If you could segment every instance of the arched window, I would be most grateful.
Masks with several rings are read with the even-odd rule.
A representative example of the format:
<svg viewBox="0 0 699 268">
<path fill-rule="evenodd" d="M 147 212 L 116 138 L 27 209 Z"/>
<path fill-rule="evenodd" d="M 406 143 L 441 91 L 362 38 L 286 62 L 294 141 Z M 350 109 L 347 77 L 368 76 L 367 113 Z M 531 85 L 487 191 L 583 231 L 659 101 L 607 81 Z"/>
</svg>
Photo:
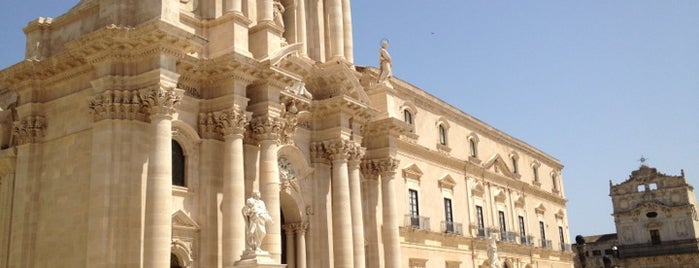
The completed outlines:
<svg viewBox="0 0 699 268">
<path fill-rule="evenodd" d="M 552 181 L 552 185 L 554 190 L 559 190 L 557 176 L 554 174 L 551 175 Z"/>
<path fill-rule="evenodd" d="M 176 255 L 171 253 L 170 267 L 173 268 L 182 268 Z"/>
<path fill-rule="evenodd" d="M 512 164 L 512 171 L 514 174 L 518 174 L 519 173 L 518 171 L 518 167 L 517 158 L 516 156 L 512 156 L 511 158 Z"/>
<path fill-rule="evenodd" d="M 469 139 L 470 155 L 472 157 L 477 157 L 477 148 L 476 141 L 473 139 Z"/>
<path fill-rule="evenodd" d="M 180 144 L 176 141 L 172 139 L 172 185 L 186 187 L 185 176 L 185 157 L 184 152 Z"/>
<path fill-rule="evenodd" d="M 445 145 L 447 144 L 446 131 L 443 125 L 439 125 L 439 141 L 441 145 Z"/>
<path fill-rule="evenodd" d="M 404 112 L 404 122 L 410 125 L 413 125 L 413 116 L 411 112 L 407 109 L 405 109 Z"/>
<path fill-rule="evenodd" d="M 538 166 L 532 166 L 532 170 L 534 179 L 534 181 L 538 181 L 539 179 L 538 170 Z"/>
</svg>

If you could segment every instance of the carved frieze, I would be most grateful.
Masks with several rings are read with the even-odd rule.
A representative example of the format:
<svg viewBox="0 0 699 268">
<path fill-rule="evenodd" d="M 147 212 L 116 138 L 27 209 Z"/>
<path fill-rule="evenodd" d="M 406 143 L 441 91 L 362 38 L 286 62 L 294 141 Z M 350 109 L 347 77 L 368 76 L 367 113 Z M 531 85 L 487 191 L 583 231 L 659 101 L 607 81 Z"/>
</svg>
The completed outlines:
<svg viewBox="0 0 699 268">
<path fill-rule="evenodd" d="M 299 111 L 294 100 L 291 100 L 288 104 L 284 105 L 284 109 L 281 114 L 281 118 L 283 118 L 283 123 L 284 125 L 281 132 L 280 141 L 285 144 L 293 144 L 293 137 L 297 126 L 299 121 L 298 116 Z"/>
<path fill-rule="evenodd" d="M 280 157 L 278 160 L 279 175 L 280 177 L 282 191 L 289 193 L 296 192 L 300 193 L 300 189 L 295 171 L 291 163 L 288 159 L 284 157 Z"/>
<path fill-rule="evenodd" d="M 139 92 L 137 91 L 105 90 L 105 91 L 94 96 L 90 101 L 89 108 L 94 117 L 94 121 L 98 121 L 106 119 L 129 120 L 144 120 L 145 116 Z"/>
<path fill-rule="evenodd" d="M 182 99 L 182 95 L 176 92 L 173 88 L 162 85 L 155 85 L 157 86 L 150 87 L 140 90 L 140 97 L 144 107 L 147 111 L 149 115 L 165 115 L 170 116 L 175 113 L 175 106 L 177 106 Z"/>
<path fill-rule="evenodd" d="M 362 172 L 366 174 L 378 174 L 383 176 L 395 174 L 400 162 L 400 160 L 394 158 L 390 158 L 367 160 L 362 163 Z"/>
<path fill-rule="evenodd" d="M 16 145 L 20 145 L 30 143 L 35 143 L 45 136 L 46 125 L 46 121 L 44 117 L 39 115 L 30 115 L 32 116 L 27 116 L 21 120 L 14 122 L 13 127 L 13 139 Z"/>
</svg>

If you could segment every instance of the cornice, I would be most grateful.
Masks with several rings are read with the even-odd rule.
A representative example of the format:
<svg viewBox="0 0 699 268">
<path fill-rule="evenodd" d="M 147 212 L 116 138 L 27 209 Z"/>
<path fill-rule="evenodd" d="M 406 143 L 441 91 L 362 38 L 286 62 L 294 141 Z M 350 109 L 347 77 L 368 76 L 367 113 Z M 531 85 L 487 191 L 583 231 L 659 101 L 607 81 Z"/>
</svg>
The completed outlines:
<svg viewBox="0 0 699 268">
<path fill-rule="evenodd" d="M 441 114 L 450 121 L 459 123 L 472 130 L 482 137 L 487 137 L 495 141 L 508 145 L 514 149 L 522 151 L 537 158 L 541 161 L 558 169 L 564 168 L 561 162 L 557 159 L 530 145 L 523 141 L 509 135 L 464 112 L 448 103 L 409 83 L 394 77 L 392 81 L 395 89 L 390 92 L 403 99 L 412 101 L 417 106 L 425 107 L 435 114 Z"/>
<path fill-rule="evenodd" d="M 320 114 L 322 115 L 330 113 L 334 113 L 340 111 L 351 114 L 360 124 L 366 122 L 376 114 L 376 110 L 352 97 L 344 94 L 326 99 L 312 101 L 312 112 L 315 114 Z"/>
</svg>

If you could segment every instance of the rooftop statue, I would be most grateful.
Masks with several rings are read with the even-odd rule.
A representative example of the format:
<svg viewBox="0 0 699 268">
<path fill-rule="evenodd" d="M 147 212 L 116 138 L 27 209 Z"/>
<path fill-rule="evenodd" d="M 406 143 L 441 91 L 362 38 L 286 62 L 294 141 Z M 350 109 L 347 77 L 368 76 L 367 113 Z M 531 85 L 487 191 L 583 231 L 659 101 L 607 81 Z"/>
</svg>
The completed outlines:
<svg viewBox="0 0 699 268">
<path fill-rule="evenodd" d="M 379 62 L 380 70 L 378 78 L 378 84 L 390 85 L 389 79 L 392 77 L 392 59 L 390 55 L 387 50 L 388 42 L 384 40 L 382 43 L 381 48 L 379 54 Z"/>
</svg>

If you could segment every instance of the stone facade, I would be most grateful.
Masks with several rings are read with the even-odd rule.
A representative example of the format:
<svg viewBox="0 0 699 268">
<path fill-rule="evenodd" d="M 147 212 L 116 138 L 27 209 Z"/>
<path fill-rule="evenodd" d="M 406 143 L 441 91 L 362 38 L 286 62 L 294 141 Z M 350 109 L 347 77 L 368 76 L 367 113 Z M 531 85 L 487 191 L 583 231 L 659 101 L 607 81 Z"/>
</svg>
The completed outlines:
<svg viewBox="0 0 699 268">
<path fill-rule="evenodd" d="M 238 262 L 245 247 L 244 221 L 240 212 L 246 198 L 258 190 L 272 217 L 261 248 L 269 252 L 273 263 L 296 267 L 489 267 L 495 260 L 502 267 L 572 267 L 561 163 L 551 156 L 468 115 L 394 76 L 378 84 L 378 69 L 353 65 L 352 28 L 349 0 L 304 1 L 284 0 L 151 0 L 133 1 L 83 0 L 57 19 L 39 18 L 24 28 L 27 38 L 26 60 L 0 72 L 0 267 L 169 267 L 252 267 Z M 498 260 L 489 259 L 487 239 L 493 233 L 497 238 Z"/>
<path fill-rule="evenodd" d="M 618 265 L 624 267 L 699 267 L 699 218 L 696 211 L 697 202 L 692 186 L 687 183 L 683 173 L 677 177 L 660 173 L 654 168 L 643 165 L 637 170 L 633 171 L 627 180 L 617 185 L 610 184 L 610 195 L 612 199 L 617 234 L 602 235 L 606 239 L 599 239 L 600 236 L 585 237 L 586 267 L 604 267 L 604 257 L 610 266 Z M 576 258 L 576 267 L 583 267 L 580 258 Z"/>
</svg>

